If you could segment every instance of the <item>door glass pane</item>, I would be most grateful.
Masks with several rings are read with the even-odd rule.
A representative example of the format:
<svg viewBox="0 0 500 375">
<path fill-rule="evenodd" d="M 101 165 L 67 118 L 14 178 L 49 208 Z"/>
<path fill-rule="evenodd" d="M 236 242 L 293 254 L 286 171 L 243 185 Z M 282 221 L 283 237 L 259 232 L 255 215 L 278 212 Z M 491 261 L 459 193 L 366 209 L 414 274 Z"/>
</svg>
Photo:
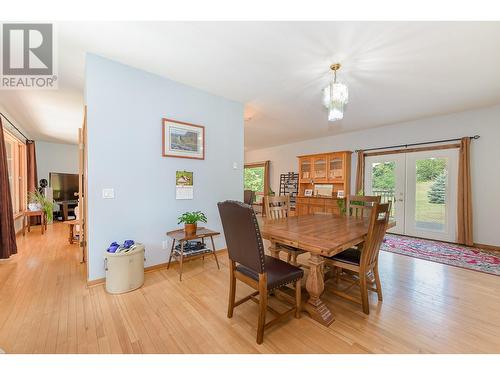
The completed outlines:
<svg viewBox="0 0 500 375">
<path fill-rule="evenodd" d="M 372 168 L 372 184 L 371 188 L 372 194 L 377 196 L 381 196 L 381 203 L 394 202 L 395 188 L 395 173 L 396 163 L 393 161 L 388 162 L 376 163 L 372 163 L 371 170 Z M 394 218 L 395 210 L 395 206 L 393 203 L 391 206 L 391 218 Z"/>
<path fill-rule="evenodd" d="M 425 159 L 420 159 L 416 161 L 416 185 L 415 216 L 416 228 L 422 230 L 445 231 L 446 221 L 446 198 L 448 193 L 447 162 L 447 158 L 427 158 Z"/>
</svg>

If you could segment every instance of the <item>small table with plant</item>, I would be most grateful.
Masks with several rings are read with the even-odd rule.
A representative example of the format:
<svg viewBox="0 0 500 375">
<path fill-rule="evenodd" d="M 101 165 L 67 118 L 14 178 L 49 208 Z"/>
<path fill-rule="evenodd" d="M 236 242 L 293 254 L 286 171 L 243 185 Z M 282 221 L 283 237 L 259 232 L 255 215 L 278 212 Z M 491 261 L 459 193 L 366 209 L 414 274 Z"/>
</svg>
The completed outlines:
<svg viewBox="0 0 500 375">
<path fill-rule="evenodd" d="M 26 225 L 28 228 L 28 232 L 30 232 L 31 226 L 31 217 L 40 217 L 41 229 L 42 235 L 47 229 L 47 222 L 52 222 L 53 216 L 54 202 L 48 199 L 42 194 L 38 191 L 28 192 L 28 209 L 23 212 L 22 234 L 25 235 Z"/>
<path fill-rule="evenodd" d="M 213 237 L 219 235 L 220 233 L 204 227 L 198 227 L 196 223 L 200 222 L 207 223 L 206 215 L 199 211 L 194 212 L 186 212 L 178 218 L 178 224 L 185 223 L 184 229 L 173 230 L 166 233 L 168 237 L 172 238 L 172 245 L 167 268 L 168 269 L 173 258 L 179 262 L 179 280 L 182 281 L 183 263 L 188 260 L 200 259 L 204 260 L 205 255 L 213 254 L 218 268 L 220 269 L 216 253 Z M 212 249 L 206 247 L 205 239 L 210 237 Z"/>
</svg>

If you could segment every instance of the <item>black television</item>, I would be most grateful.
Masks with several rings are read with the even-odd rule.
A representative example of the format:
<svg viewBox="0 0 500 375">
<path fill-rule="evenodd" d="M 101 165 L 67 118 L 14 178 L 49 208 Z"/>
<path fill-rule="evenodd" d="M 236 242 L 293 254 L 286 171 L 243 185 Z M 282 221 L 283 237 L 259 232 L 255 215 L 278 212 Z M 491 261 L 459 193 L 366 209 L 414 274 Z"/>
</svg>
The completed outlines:
<svg viewBox="0 0 500 375">
<path fill-rule="evenodd" d="M 53 198 L 56 202 L 67 201 L 72 201 L 77 200 L 77 196 L 74 195 L 79 192 L 78 174 L 59 173 L 49 172 L 49 185 L 53 191 Z"/>
</svg>

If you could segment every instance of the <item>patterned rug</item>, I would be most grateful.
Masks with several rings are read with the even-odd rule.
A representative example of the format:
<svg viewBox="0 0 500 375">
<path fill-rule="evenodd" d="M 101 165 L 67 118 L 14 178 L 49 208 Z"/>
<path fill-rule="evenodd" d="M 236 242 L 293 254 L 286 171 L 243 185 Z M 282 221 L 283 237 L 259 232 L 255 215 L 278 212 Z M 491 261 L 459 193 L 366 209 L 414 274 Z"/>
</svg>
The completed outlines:
<svg viewBox="0 0 500 375">
<path fill-rule="evenodd" d="M 500 253 L 471 247 L 467 247 L 455 244 L 430 240 L 387 234 L 382 245 L 381 250 L 435 262 L 458 267 L 500 276 Z"/>
</svg>

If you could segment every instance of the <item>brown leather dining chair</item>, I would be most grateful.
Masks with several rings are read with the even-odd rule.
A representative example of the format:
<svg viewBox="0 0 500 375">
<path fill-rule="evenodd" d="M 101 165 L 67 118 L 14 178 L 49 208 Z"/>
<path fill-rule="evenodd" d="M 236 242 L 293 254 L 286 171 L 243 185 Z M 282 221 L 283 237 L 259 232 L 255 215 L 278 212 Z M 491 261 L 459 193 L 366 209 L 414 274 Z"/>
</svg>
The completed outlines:
<svg viewBox="0 0 500 375">
<path fill-rule="evenodd" d="M 290 196 L 264 196 L 264 211 L 267 219 L 273 220 L 277 220 L 282 219 L 289 217 L 290 213 Z M 276 250 L 280 250 L 287 253 L 287 262 L 297 266 L 297 256 L 305 252 L 290 245 L 279 243 L 275 243 Z"/>
<path fill-rule="evenodd" d="M 300 318 L 301 290 L 301 280 L 304 274 L 303 270 L 276 258 L 265 255 L 263 243 L 254 210 L 249 205 L 235 201 L 218 202 L 218 207 L 222 223 L 227 246 L 230 263 L 230 285 L 228 309 L 227 317 L 231 319 L 235 307 L 249 300 L 259 303 L 259 311 L 256 343 L 261 344 L 263 340 L 264 330 L 288 316 L 294 314 L 296 318 Z M 279 313 L 268 305 L 268 293 L 289 284 L 294 284 L 295 290 L 295 303 L 293 307 L 283 313 Z M 243 282 L 257 291 L 235 302 L 236 280 Z M 266 311 L 273 314 L 276 318 L 266 323 Z M 259 299 L 255 298 L 259 294 Z"/>
<path fill-rule="evenodd" d="M 382 291 L 378 268 L 378 259 L 380 247 L 385 235 L 390 214 L 391 202 L 384 204 L 375 203 L 371 210 L 368 233 L 364 244 L 358 248 L 351 248 L 331 257 L 325 257 L 325 264 L 332 267 L 337 267 L 341 272 L 345 269 L 357 274 L 357 278 L 351 281 L 350 285 L 342 291 L 334 289 L 333 293 L 349 300 L 362 304 L 364 314 L 369 314 L 368 290 L 376 292 L 378 296 L 378 300 L 382 302 Z M 350 289 L 355 285 L 359 285 L 361 293 L 361 300 L 346 293 Z M 373 279 L 369 279 L 371 273 L 373 273 Z M 372 285 L 375 284 L 375 289 Z"/>
</svg>

